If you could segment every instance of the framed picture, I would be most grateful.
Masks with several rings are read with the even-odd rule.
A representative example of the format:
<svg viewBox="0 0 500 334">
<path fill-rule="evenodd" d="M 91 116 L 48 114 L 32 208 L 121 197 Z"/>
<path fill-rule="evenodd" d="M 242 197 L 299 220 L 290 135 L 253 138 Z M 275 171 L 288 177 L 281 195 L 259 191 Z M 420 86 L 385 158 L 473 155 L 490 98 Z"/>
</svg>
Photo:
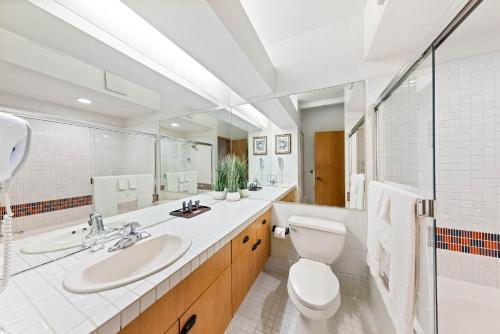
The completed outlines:
<svg viewBox="0 0 500 334">
<path fill-rule="evenodd" d="M 256 155 L 267 155 L 267 136 L 261 136 L 257 137 L 253 137 L 253 154 Z"/>
<path fill-rule="evenodd" d="M 275 138 L 275 153 L 278 154 L 291 154 L 291 134 L 284 134 L 282 135 L 276 135 Z"/>
</svg>

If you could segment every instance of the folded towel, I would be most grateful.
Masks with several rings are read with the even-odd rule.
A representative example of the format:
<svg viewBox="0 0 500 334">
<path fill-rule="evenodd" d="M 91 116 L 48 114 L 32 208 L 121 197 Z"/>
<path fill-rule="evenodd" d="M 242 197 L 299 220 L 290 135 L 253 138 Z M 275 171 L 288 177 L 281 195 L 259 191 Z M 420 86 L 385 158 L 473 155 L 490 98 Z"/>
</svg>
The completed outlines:
<svg viewBox="0 0 500 334">
<path fill-rule="evenodd" d="M 379 207 L 378 215 L 380 218 L 388 223 L 390 223 L 390 211 L 391 193 L 389 189 L 384 189 L 381 199 L 380 209 Z"/>
<path fill-rule="evenodd" d="M 381 242 L 379 241 L 381 225 L 386 224 L 378 215 L 378 212 L 380 208 L 380 199 L 384 191 L 385 185 L 376 181 L 371 181 L 369 185 L 368 194 L 368 212 L 367 235 L 367 263 L 370 268 L 370 272 L 375 276 L 378 277 L 379 271 L 379 263 L 381 251 Z"/>
<path fill-rule="evenodd" d="M 94 211 L 101 213 L 103 217 L 109 217 L 118 214 L 118 204 L 116 199 L 117 189 L 117 178 L 112 176 L 106 176 L 104 177 L 93 177 L 93 195 Z"/>
<path fill-rule="evenodd" d="M 130 176 L 128 180 L 129 182 L 129 188 L 132 189 L 136 189 L 137 187 L 137 181 L 136 176 Z"/>
<path fill-rule="evenodd" d="M 129 182 L 128 178 L 124 177 L 118 177 L 118 190 L 123 191 L 123 190 L 127 190 L 129 186 Z"/>
<path fill-rule="evenodd" d="M 391 248 L 389 287 L 389 292 L 393 305 L 393 318 L 397 334 L 412 333 L 412 327 L 415 297 L 416 249 L 417 238 L 416 219 L 416 214 L 415 209 L 419 196 L 404 190 L 397 188 L 393 188 L 391 199 L 390 211 L 391 221 Z"/>
</svg>

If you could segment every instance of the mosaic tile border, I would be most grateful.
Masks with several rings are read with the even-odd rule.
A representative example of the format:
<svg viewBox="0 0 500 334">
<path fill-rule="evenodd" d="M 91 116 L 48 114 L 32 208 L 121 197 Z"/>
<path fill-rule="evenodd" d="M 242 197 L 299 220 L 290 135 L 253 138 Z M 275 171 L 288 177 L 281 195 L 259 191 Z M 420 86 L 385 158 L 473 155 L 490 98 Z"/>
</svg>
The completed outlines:
<svg viewBox="0 0 500 334">
<path fill-rule="evenodd" d="M 465 253 L 491 257 L 500 258 L 500 234 L 489 233 L 454 229 L 448 228 L 436 227 L 436 248 Z"/>
<path fill-rule="evenodd" d="M 207 190 L 211 191 L 212 190 L 212 186 L 211 184 L 203 183 L 197 183 L 197 189 L 203 190 Z"/>
<path fill-rule="evenodd" d="M 86 196 L 82 196 L 37 202 L 12 205 L 12 210 L 14 214 L 14 218 L 29 216 L 39 214 L 73 208 L 90 205 L 92 205 L 92 198 L 91 194 Z M 0 217 L 6 214 L 6 207 L 0 207 Z"/>
</svg>

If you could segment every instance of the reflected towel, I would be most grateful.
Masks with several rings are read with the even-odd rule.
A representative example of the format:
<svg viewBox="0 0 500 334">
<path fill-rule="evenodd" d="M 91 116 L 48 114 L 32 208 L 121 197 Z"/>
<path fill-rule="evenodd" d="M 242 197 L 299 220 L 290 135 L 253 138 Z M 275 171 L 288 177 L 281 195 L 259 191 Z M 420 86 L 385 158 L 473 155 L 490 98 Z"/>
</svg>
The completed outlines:
<svg viewBox="0 0 500 334">
<path fill-rule="evenodd" d="M 137 180 L 135 176 L 130 176 L 128 182 L 129 180 L 129 188 L 132 189 L 132 190 L 137 188 Z"/>
<path fill-rule="evenodd" d="M 118 177 L 118 190 L 123 191 L 123 190 L 127 190 L 129 187 L 129 182 L 128 178 L 124 177 Z"/>
<path fill-rule="evenodd" d="M 103 217 L 107 217 L 112 216 L 117 214 L 118 210 L 117 196 L 116 195 L 118 191 L 117 188 L 117 178 L 113 176 L 105 176 L 103 177 L 93 177 L 93 197 L 94 207 L 95 211 L 101 213 Z"/>
</svg>

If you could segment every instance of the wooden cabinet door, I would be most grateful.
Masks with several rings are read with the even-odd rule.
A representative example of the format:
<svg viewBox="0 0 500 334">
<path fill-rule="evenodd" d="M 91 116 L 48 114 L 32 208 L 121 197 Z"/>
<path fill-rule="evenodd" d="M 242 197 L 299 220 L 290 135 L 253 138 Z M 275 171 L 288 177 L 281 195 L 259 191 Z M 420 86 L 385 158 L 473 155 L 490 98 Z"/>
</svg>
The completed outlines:
<svg viewBox="0 0 500 334">
<path fill-rule="evenodd" d="M 231 306 L 231 269 L 227 268 L 223 273 L 180 318 L 180 333 L 183 334 L 223 334 L 232 317 Z M 189 325 L 190 329 L 186 330 Z"/>
<path fill-rule="evenodd" d="M 247 248 L 236 258 L 233 261 L 231 269 L 232 269 L 232 306 L 233 314 L 235 313 L 244 299 L 253 282 L 253 278 L 255 275 L 256 260 L 255 251 L 252 251 L 253 244 L 252 247 Z"/>
<path fill-rule="evenodd" d="M 266 262 L 270 255 L 271 243 L 271 215 L 269 209 L 265 214 L 260 217 L 254 224 L 257 232 L 257 242 L 258 246 L 256 250 L 256 277 L 262 270 Z"/>
<path fill-rule="evenodd" d="M 179 334 L 179 322 L 178 320 L 164 333 L 167 334 Z"/>
</svg>

